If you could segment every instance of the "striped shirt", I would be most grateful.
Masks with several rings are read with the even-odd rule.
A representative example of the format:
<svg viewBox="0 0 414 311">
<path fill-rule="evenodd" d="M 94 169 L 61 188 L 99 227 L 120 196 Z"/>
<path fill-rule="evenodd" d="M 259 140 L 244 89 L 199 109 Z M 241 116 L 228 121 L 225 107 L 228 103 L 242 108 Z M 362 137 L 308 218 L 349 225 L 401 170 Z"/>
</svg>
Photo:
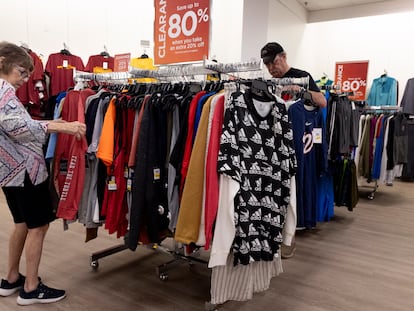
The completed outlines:
<svg viewBox="0 0 414 311">
<path fill-rule="evenodd" d="M 46 180 L 48 174 L 41 145 L 46 141 L 47 122 L 43 121 L 33 120 L 17 97 L 13 86 L 5 80 L 0 79 L 0 186 L 23 186 L 26 172 L 27 172 L 33 184 L 36 185 Z"/>
</svg>

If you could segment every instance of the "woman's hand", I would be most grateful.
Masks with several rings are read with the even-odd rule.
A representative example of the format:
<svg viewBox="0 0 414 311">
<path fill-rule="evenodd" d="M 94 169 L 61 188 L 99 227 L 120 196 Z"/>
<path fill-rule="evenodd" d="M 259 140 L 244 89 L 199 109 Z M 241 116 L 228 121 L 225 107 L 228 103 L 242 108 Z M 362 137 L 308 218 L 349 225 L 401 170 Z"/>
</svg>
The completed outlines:
<svg viewBox="0 0 414 311">
<path fill-rule="evenodd" d="M 86 126 L 85 124 L 78 121 L 75 121 L 69 122 L 59 119 L 55 120 L 53 120 L 48 122 L 48 132 L 50 133 L 54 132 L 59 133 L 63 133 L 73 135 L 79 140 L 86 134 Z"/>
</svg>

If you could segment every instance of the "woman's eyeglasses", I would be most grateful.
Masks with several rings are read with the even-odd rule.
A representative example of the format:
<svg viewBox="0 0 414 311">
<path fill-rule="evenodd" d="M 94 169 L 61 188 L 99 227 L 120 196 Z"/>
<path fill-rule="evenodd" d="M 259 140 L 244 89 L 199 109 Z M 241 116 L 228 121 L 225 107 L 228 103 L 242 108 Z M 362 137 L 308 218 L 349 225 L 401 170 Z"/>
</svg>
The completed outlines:
<svg viewBox="0 0 414 311">
<path fill-rule="evenodd" d="M 20 66 L 16 65 L 15 66 L 19 73 L 22 79 L 25 79 L 29 77 L 30 75 L 30 74 L 27 70 Z"/>
</svg>

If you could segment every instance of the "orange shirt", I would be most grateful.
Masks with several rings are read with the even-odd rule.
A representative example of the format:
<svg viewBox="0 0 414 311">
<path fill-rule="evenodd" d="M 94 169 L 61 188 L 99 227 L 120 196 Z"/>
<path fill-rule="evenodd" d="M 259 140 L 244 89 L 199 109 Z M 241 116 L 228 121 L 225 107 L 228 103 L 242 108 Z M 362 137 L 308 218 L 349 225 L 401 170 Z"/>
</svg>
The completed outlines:
<svg viewBox="0 0 414 311">
<path fill-rule="evenodd" d="M 110 101 L 107 110 L 105 114 L 101 135 L 96 155 L 109 169 L 113 163 L 114 151 L 114 134 L 116 115 L 116 109 L 115 105 L 116 97 L 114 96 Z"/>
</svg>

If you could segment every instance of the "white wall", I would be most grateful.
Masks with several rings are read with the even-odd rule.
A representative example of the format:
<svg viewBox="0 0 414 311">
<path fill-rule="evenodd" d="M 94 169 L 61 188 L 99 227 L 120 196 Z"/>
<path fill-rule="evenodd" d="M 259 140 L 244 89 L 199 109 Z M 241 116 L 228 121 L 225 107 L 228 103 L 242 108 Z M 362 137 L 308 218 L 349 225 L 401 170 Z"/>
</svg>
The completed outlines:
<svg viewBox="0 0 414 311">
<path fill-rule="evenodd" d="M 302 16 L 297 14 L 294 7 L 288 7 L 284 5 L 279 1 L 271 1 L 270 4 L 268 14 L 269 18 L 269 28 L 267 41 L 275 41 L 282 45 L 287 54 L 288 63 L 292 66 L 305 69 L 307 66 L 307 62 L 300 62 L 298 55 L 300 51 L 300 47 L 304 38 L 304 34 L 306 27 L 306 25 L 302 18 Z"/>
<path fill-rule="evenodd" d="M 414 12 L 405 12 L 385 15 L 317 23 L 307 25 L 303 41 L 300 47 L 301 52 L 297 59 L 299 63 L 307 64 L 308 71 L 317 78 L 326 73 L 334 80 L 335 68 L 335 62 L 342 61 L 369 60 L 368 75 L 368 87 L 372 84 L 373 79 L 379 77 L 386 70 L 389 76 L 396 78 L 399 82 L 399 101 L 401 99 L 407 79 L 414 77 L 414 40 L 412 40 L 414 25 Z"/>
<path fill-rule="evenodd" d="M 214 57 L 222 62 L 235 62 L 258 58 L 262 46 L 268 41 L 276 41 L 282 44 L 288 54 L 288 61 L 290 65 L 307 70 L 317 79 L 324 74 L 334 77 L 335 61 L 369 60 L 368 85 L 385 70 L 399 81 L 400 99 L 407 80 L 414 76 L 413 62 L 414 44 L 412 37 L 414 26 L 414 12 L 403 13 L 306 24 L 303 12 L 289 0 L 212 0 L 211 23 L 210 58 Z M 48 54 L 57 52 L 63 48 L 63 43 L 67 44 L 73 54 L 79 55 L 86 63 L 89 56 L 101 52 L 105 44 L 111 54 L 126 53 L 130 52 L 133 58 L 144 53 L 140 40 L 153 40 L 153 25 L 154 11 L 153 0 L 58 0 L 47 0 L 37 1 L 35 6 L 31 0 L 3 0 L 0 21 L 0 40 L 6 40 L 16 43 L 25 42 L 37 53 L 43 54 L 43 59 L 47 60 Z M 151 56 L 154 52 L 150 49 L 145 52 Z"/>
<path fill-rule="evenodd" d="M 35 5 L 32 0 L 2 0 L 0 24 L 0 40 L 6 40 L 18 44 L 22 42 L 27 43 L 34 52 L 42 54 L 45 62 L 49 54 L 61 51 L 64 42 L 73 54 L 80 56 L 86 64 L 89 56 L 100 53 L 106 46 L 110 54 L 131 53 L 132 57 L 139 57 L 144 51 L 140 44 L 141 40 L 149 40 L 153 45 L 154 5 L 154 0 L 59 0 L 46 0 L 36 1 Z M 211 30 L 210 57 L 214 56 L 222 62 L 240 61 L 241 57 L 243 6 L 243 0 L 211 0 L 212 7 L 211 18 Z M 153 57 L 152 47 L 144 52 Z"/>
<path fill-rule="evenodd" d="M 214 58 L 223 63 L 237 62 L 241 61 L 242 41 L 243 6 L 243 0 L 210 0 L 212 8 L 211 11 L 211 22 L 210 47 L 210 58 Z"/>
<path fill-rule="evenodd" d="M 245 0 L 244 4 L 242 38 L 242 43 L 241 47 L 242 51 L 242 55 L 241 60 L 243 61 L 260 60 L 260 48 L 267 42 L 269 17 L 268 15 L 269 9 L 269 0 L 259 0 L 253 1 Z"/>
<path fill-rule="evenodd" d="M 90 55 L 97 54 L 103 50 L 105 45 L 111 54 L 131 52 L 133 58 L 142 54 L 140 40 L 153 40 L 153 20 L 154 12 L 153 1 L 149 0 L 119 0 L 115 1 L 107 0 L 93 0 L 89 1 L 79 0 L 46 0 L 38 1 L 34 4 L 32 0 L 2 0 L 2 17 L 0 21 L 0 39 L 16 43 L 25 42 L 36 52 L 44 55 L 47 61 L 48 55 L 59 51 L 63 48 L 63 42 L 67 45 L 72 53 L 81 57 L 85 63 Z"/>
</svg>

